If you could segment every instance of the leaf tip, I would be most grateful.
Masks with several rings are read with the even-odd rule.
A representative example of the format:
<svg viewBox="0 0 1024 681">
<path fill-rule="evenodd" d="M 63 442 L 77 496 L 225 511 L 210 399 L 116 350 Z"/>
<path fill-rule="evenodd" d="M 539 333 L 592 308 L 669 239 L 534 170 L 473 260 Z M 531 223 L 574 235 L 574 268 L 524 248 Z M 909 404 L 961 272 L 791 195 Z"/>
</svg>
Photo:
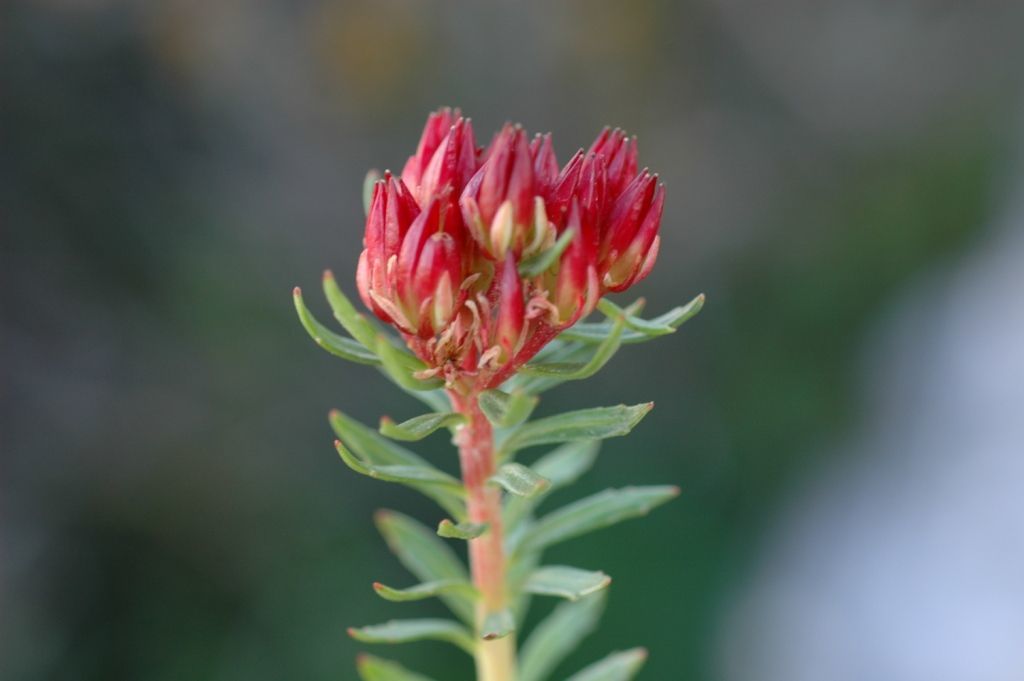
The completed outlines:
<svg viewBox="0 0 1024 681">
<path fill-rule="evenodd" d="M 328 411 L 328 418 L 331 420 L 335 420 L 341 416 L 341 411 L 335 408 Z"/>
<path fill-rule="evenodd" d="M 334 280 L 333 272 L 329 269 L 324 269 L 322 276 L 322 280 L 325 282 Z"/>
<path fill-rule="evenodd" d="M 293 289 L 293 298 L 300 299 L 301 299 L 302 295 L 301 287 L 297 286 L 296 285 Z"/>
<path fill-rule="evenodd" d="M 354 639 L 357 639 L 357 629 L 354 627 L 347 627 L 346 632 L 348 636 Z"/>
<path fill-rule="evenodd" d="M 377 581 L 373 581 L 375 582 L 372 582 L 372 588 L 378 593 L 379 593 L 385 588 L 383 584 Z"/>
</svg>

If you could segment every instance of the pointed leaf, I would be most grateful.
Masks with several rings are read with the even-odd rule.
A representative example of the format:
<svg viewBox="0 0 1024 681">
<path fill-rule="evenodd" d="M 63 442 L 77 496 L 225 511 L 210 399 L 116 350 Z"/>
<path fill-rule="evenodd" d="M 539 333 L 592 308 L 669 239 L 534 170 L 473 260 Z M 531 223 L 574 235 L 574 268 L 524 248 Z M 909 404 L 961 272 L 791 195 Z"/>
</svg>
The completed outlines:
<svg viewBox="0 0 1024 681">
<path fill-rule="evenodd" d="M 436 378 L 420 379 L 413 376 L 427 367 L 419 360 L 407 352 L 395 347 L 385 335 L 378 335 L 375 350 L 382 364 L 384 370 L 391 379 L 406 390 L 417 391 L 426 391 L 436 389 L 444 385 L 443 381 Z"/>
<path fill-rule="evenodd" d="M 688 303 L 650 320 L 644 320 L 631 315 L 627 319 L 627 328 L 622 337 L 622 344 L 631 344 L 647 341 L 667 333 L 671 333 L 697 314 L 702 308 L 705 301 L 705 294 L 700 294 Z M 610 321 L 599 323 L 579 323 L 559 334 L 561 339 L 591 343 L 599 343 L 605 340 L 613 325 Z"/>
<path fill-rule="evenodd" d="M 411 619 L 407 620 L 392 620 L 382 624 L 348 629 L 349 636 L 362 642 L 393 644 L 425 640 L 436 640 L 452 643 L 472 655 L 475 649 L 475 643 L 472 636 L 464 627 L 453 621 L 441 619 Z"/>
<path fill-rule="evenodd" d="M 413 672 L 395 662 L 365 654 L 360 654 L 357 659 L 357 669 L 362 681 L 435 681 L 429 677 Z"/>
<path fill-rule="evenodd" d="M 423 485 L 439 486 L 461 495 L 464 491 L 461 482 L 453 477 L 431 466 L 411 465 L 386 465 L 378 466 L 361 461 L 347 449 L 340 440 L 335 440 L 335 446 L 343 461 L 354 471 L 381 480 L 418 486 Z"/>
<path fill-rule="evenodd" d="M 559 237 L 552 247 L 523 260 L 520 264 L 518 269 L 520 274 L 523 278 L 533 278 L 548 270 L 561 255 L 571 242 L 574 233 L 573 229 L 567 229 Z"/>
<path fill-rule="evenodd" d="M 528 592 L 534 594 L 561 597 L 573 601 L 606 588 L 611 582 L 611 578 L 603 572 L 597 571 L 590 571 L 568 566 L 545 566 L 535 570 L 525 582 L 524 589 Z"/>
<path fill-rule="evenodd" d="M 324 270 L 322 281 L 323 291 L 335 318 L 350 335 L 370 351 L 376 346 L 376 337 L 379 332 L 377 327 L 363 314 L 359 312 L 341 290 L 330 270 Z"/>
<path fill-rule="evenodd" d="M 501 466 L 497 473 L 490 477 L 489 481 L 502 487 L 508 492 L 518 496 L 531 497 L 550 487 L 550 481 L 538 475 L 533 471 L 525 466 L 515 463 L 509 463 Z"/>
<path fill-rule="evenodd" d="M 317 345 L 330 353 L 347 360 L 366 365 L 380 365 L 381 361 L 374 353 L 368 350 L 355 341 L 335 333 L 324 326 L 316 319 L 305 305 L 300 288 L 296 287 L 293 292 L 293 296 L 295 307 L 302 325 Z"/>
<path fill-rule="evenodd" d="M 626 325 L 626 315 L 621 311 L 605 339 L 597 346 L 589 360 L 584 362 L 532 363 L 524 366 L 521 370 L 525 375 L 544 376 L 558 378 L 562 380 L 578 380 L 587 378 L 598 372 L 611 358 L 617 351 L 621 345 L 621 338 Z"/>
<path fill-rule="evenodd" d="M 474 539 L 482 535 L 487 530 L 487 524 L 466 522 L 457 524 L 448 519 L 443 519 L 439 524 L 437 531 L 437 535 L 441 537 L 466 540 Z"/>
<path fill-rule="evenodd" d="M 461 414 L 449 413 L 430 413 L 417 416 L 400 423 L 396 423 L 387 417 L 382 418 L 379 430 L 383 435 L 396 440 L 407 441 L 419 441 L 442 427 L 452 427 L 462 423 L 466 420 Z"/>
<path fill-rule="evenodd" d="M 523 646 L 520 658 L 520 669 L 517 681 L 544 681 L 558 665 L 595 627 L 603 610 L 604 600 L 604 592 L 599 592 L 574 602 L 562 603 L 545 619 L 536 626 Z"/>
<path fill-rule="evenodd" d="M 653 402 L 630 406 L 623 405 L 587 409 L 561 414 L 536 420 L 522 426 L 503 443 L 502 450 L 506 456 L 517 450 L 535 445 L 582 440 L 595 440 L 624 435 L 630 432 L 653 407 Z"/>
<path fill-rule="evenodd" d="M 551 484 L 543 493 L 531 498 L 521 497 L 509 497 L 505 505 L 504 516 L 505 525 L 509 528 L 514 528 L 524 517 L 528 516 L 542 499 L 553 490 L 563 487 L 574 482 L 591 467 L 596 458 L 600 445 L 600 441 L 580 441 L 569 443 L 557 448 L 540 458 L 532 465 L 532 469 L 539 475 L 549 480 Z"/>
<path fill-rule="evenodd" d="M 433 468 L 426 460 L 397 444 L 383 437 L 374 431 L 337 410 L 332 410 L 329 415 L 329 421 L 338 438 L 363 462 L 375 466 L 408 466 L 422 468 Z M 446 511 L 458 520 L 465 519 L 465 506 L 461 494 L 444 486 L 409 481 L 406 484 L 437 502 Z"/>
<path fill-rule="evenodd" d="M 587 667 L 571 677 L 566 681 L 629 681 L 634 678 L 646 661 L 648 654 L 647 650 L 643 648 L 636 648 L 613 653 L 602 660 Z"/>
<path fill-rule="evenodd" d="M 427 582 L 403 589 L 398 589 L 376 582 L 373 585 L 375 592 L 386 600 L 397 602 L 414 601 L 440 596 L 446 594 L 457 593 L 472 599 L 477 598 L 477 589 L 467 581 L 449 579 Z"/>
<path fill-rule="evenodd" d="M 493 640 L 507 636 L 515 631 L 515 621 L 511 611 L 504 609 L 497 612 L 489 613 L 485 618 L 481 631 L 481 637 L 485 640 Z"/>
<path fill-rule="evenodd" d="M 480 395 L 479 402 L 480 408 L 494 425 L 500 427 L 512 427 L 520 424 L 526 420 L 537 404 L 539 397 L 527 394 L 525 391 L 517 390 L 510 392 L 494 389 L 485 391 Z"/>
<path fill-rule="evenodd" d="M 467 571 L 451 548 L 426 527 L 411 518 L 393 511 L 380 511 L 375 516 L 376 525 L 392 551 L 414 576 L 425 582 L 448 580 L 468 582 L 469 578 Z M 457 593 L 446 593 L 439 596 L 457 616 L 465 622 L 472 622 L 474 618 L 474 600 Z"/>
<path fill-rule="evenodd" d="M 678 496 L 680 491 L 678 487 L 663 485 L 661 486 L 629 487 L 618 489 L 609 489 L 574 502 L 543 517 L 527 532 L 518 547 L 520 551 L 537 551 L 559 542 L 629 519 L 645 515 L 654 508 Z"/>
</svg>

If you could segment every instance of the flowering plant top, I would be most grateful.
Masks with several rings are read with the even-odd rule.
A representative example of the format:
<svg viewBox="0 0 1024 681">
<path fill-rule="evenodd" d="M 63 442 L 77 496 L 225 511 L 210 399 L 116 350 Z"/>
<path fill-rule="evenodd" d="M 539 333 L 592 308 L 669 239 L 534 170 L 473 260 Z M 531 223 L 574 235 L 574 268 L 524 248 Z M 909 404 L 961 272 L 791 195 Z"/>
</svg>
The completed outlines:
<svg viewBox="0 0 1024 681">
<path fill-rule="evenodd" d="M 478 148 L 470 121 L 457 110 L 443 109 L 429 116 L 415 154 L 409 158 L 399 178 L 387 173 L 374 184 L 357 276 L 358 289 L 364 302 L 381 320 L 394 326 L 426 367 L 419 377 L 441 376 L 449 388 L 464 390 L 496 388 L 559 333 L 592 312 L 603 294 L 622 291 L 648 275 L 657 257 L 665 190 L 655 175 L 638 169 L 636 140 L 619 130 L 605 129 L 586 152 L 579 150 L 560 168 L 550 135 L 529 137 L 521 127 L 507 123 L 485 148 Z"/>
<path fill-rule="evenodd" d="M 551 490 L 570 485 L 595 463 L 600 440 L 628 434 L 652 408 L 652 403 L 590 408 L 530 420 L 542 393 L 553 386 L 594 375 L 624 346 L 670 334 L 702 308 L 703 296 L 650 320 L 639 317 L 643 300 L 622 308 L 602 296 L 625 290 L 648 275 L 657 257 L 665 191 L 654 174 L 638 169 L 637 142 L 619 130 L 605 129 L 587 151 L 580 150 L 560 166 L 549 134 L 530 139 L 522 128 L 508 123 L 483 148 L 477 145 L 471 123 L 456 110 L 442 109 L 429 116 L 418 146 L 398 177 L 390 173 L 370 178 L 364 198 L 368 218 L 355 281 L 361 298 L 377 320 L 358 312 L 327 270 L 322 286 L 335 318 L 351 337 L 334 332 L 312 316 L 297 287 L 293 297 L 301 323 L 319 346 L 339 357 L 373 367 L 432 410 L 399 423 L 383 416 L 377 433 L 335 409 L 329 415 L 341 461 L 358 474 L 407 486 L 434 500 L 445 512 L 435 531 L 395 511 L 379 511 L 375 522 L 392 550 L 420 583 L 402 589 L 374 583 L 373 589 L 387 601 L 440 598 L 457 619 L 409 619 L 350 629 L 350 636 L 367 643 L 393 643 L 429 639 L 452 643 L 474 657 L 478 681 L 546 681 L 565 657 L 597 624 L 611 578 L 599 570 L 541 563 L 546 547 L 648 512 L 680 493 L 671 485 L 634 486 L 605 490 L 541 515 L 537 511 Z M 637 648 L 611 654 L 570 677 L 569 681 L 629 681 L 645 662 L 646 650 Z M 416 442 L 446 428 L 458 448 L 460 478 L 452 476 L 398 442 Z M 366 655 L 356 663 L 363 681 L 432 681 L 396 663 Z M 528 635 L 521 649 L 515 643 L 533 595 L 566 599 Z M 524 449 L 561 443 L 527 465 L 516 459 Z M 467 542 L 469 570 L 441 538 Z M 605 321 L 583 321 L 597 310 Z"/>
</svg>

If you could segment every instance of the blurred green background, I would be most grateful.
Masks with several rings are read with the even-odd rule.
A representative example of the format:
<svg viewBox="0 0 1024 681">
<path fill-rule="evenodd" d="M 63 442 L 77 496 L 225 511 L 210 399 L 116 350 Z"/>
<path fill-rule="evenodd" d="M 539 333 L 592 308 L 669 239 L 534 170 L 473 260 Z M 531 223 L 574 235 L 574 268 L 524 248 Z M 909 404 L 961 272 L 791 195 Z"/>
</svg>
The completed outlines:
<svg viewBox="0 0 1024 681">
<path fill-rule="evenodd" d="M 389 506 L 433 523 L 440 513 L 409 491 L 355 476 L 337 460 L 325 414 L 334 406 L 374 425 L 380 416 L 411 417 L 421 409 L 368 369 L 343 363 L 312 346 L 294 317 L 290 288 L 303 285 L 316 312 L 327 311 L 317 292 L 321 270 L 330 266 L 351 295 L 362 229 L 361 180 L 368 167 L 402 168 L 428 111 L 440 105 L 461 106 L 484 139 L 506 119 L 553 134 L 562 160 L 610 123 L 639 135 L 642 163 L 659 172 L 669 190 L 659 265 L 635 292 L 654 314 L 706 292 L 706 310 L 674 336 L 623 350 L 601 376 L 551 391 L 540 412 L 654 399 L 657 408 L 631 437 L 607 442 L 595 471 L 557 500 L 630 483 L 678 483 L 683 497 L 650 516 L 556 548 L 550 560 L 605 570 L 616 578 L 603 625 L 561 670 L 560 677 L 613 649 L 645 644 L 652 653 L 643 679 L 717 679 L 715 649 L 726 605 L 754 567 L 775 514 L 861 414 L 862 345 L 888 300 L 918 276 L 967 252 L 992 217 L 1016 128 L 1022 48 L 1020 3 L 903 3 L 687 1 L 529 3 L 37 0 L 0 5 L 0 219 L 2 223 L 2 430 L 0 434 L 0 678 L 13 680 L 348 679 L 360 645 L 344 635 L 344 627 L 442 610 L 436 603 L 396 605 L 377 600 L 369 584 L 410 582 L 372 529 L 372 511 Z M 377 651 L 446 681 L 470 679 L 470 661 L 442 644 Z M 456 464 L 448 442 L 436 435 L 420 448 L 444 468 Z"/>
</svg>

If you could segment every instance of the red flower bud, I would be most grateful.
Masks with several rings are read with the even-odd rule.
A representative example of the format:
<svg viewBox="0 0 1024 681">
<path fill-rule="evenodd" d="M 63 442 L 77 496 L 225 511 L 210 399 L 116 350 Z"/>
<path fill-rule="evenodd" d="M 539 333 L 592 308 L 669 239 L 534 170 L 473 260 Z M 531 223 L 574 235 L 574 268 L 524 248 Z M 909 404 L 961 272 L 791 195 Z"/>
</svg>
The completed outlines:
<svg viewBox="0 0 1024 681">
<path fill-rule="evenodd" d="M 566 229 L 573 229 L 576 235 L 562 256 L 553 295 L 553 302 L 557 312 L 557 326 L 568 327 L 594 310 L 600 296 L 593 246 L 585 236 L 591 230 L 582 223 L 583 214 L 578 201 L 574 199 L 571 204 Z"/>
<path fill-rule="evenodd" d="M 425 125 L 415 154 L 409 158 L 404 167 L 401 176 L 403 182 L 418 196 L 422 178 L 436 151 L 457 120 L 461 119 L 461 112 L 457 109 L 452 109 L 445 107 L 430 114 Z"/>
<path fill-rule="evenodd" d="M 393 294 L 393 284 L 388 272 L 390 259 L 397 257 L 401 243 L 413 221 L 419 213 L 419 209 L 403 182 L 386 173 L 384 177 L 375 184 L 364 238 L 364 249 L 360 257 L 357 273 L 357 283 L 361 297 L 368 307 L 386 323 L 394 320 L 375 300 L 371 292 L 387 298 Z"/>
<path fill-rule="evenodd" d="M 485 162 L 465 187 L 460 201 L 465 223 L 486 254 L 493 259 L 502 260 L 510 249 L 519 257 L 530 244 L 542 244 L 548 242 L 549 232 L 547 218 L 538 214 L 538 190 L 535 184 L 534 163 L 524 130 L 517 126 L 506 125 L 491 144 Z"/>
<path fill-rule="evenodd" d="M 549 134 L 537 135 L 530 144 L 530 153 L 533 160 L 534 175 L 538 193 L 547 200 L 559 177 L 560 171 L 549 132 Z"/>
<path fill-rule="evenodd" d="M 517 269 L 517 264 L 511 252 L 502 265 L 498 280 L 498 293 L 497 322 L 492 343 L 501 349 L 496 362 L 503 365 L 510 360 L 522 345 L 524 328 L 526 324 L 525 315 L 525 304 L 522 284 Z"/>
<path fill-rule="evenodd" d="M 428 164 L 423 169 L 417 186 L 409 185 L 419 205 L 425 206 L 434 195 L 450 194 L 456 200 L 466 184 L 477 170 L 475 139 L 470 121 L 461 117 L 456 120 L 435 150 Z"/>
<path fill-rule="evenodd" d="M 617 197 L 637 173 L 638 163 L 637 159 L 638 155 L 636 137 L 627 137 L 625 132 L 617 128 L 613 130 L 606 127 L 592 145 L 589 151 L 593 153 L 603 155 L 607 164 L 608 182 L 608 191 L 612 198 Z"/>
<path fill-rule="evenodd" d="M 394 318 L 409 333 L 414 333 L 423 338 L 428 338 L 440 332 L 451 319 L 455 310 L 456 295 L 463 281 L 461 242 L 459 235 L 445 231 L 445 219 L 451 211 L 449 204 L 439 197 L 433 197 L 423 212 L 414 220 L 403 240 L 397 260 L 393 268 L 396 295 L 392 302 L 400 312 L 400 318 Z"/>
<path fill-rule="evenodd" d="M 613 204 L 601 241 L 599 267 L 602 286 L 609 291 L 618 292 L 624 290 L 649 273 L 657 253 L 657 237 L 664 205 L 664 186 L 657 186 L 657 178 L 644 171 L 631 182 Z"/>
</svg>

